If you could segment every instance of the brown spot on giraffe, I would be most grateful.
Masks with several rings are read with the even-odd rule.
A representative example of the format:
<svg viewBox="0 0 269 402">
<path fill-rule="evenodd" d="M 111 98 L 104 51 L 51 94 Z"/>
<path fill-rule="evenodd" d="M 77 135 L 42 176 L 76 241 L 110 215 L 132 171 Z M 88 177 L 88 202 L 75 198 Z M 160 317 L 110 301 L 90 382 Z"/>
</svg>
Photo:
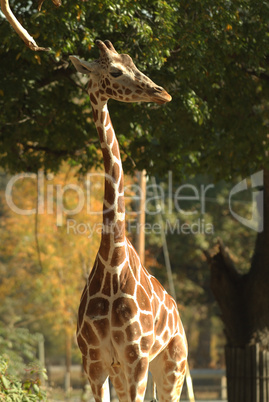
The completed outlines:
<svg viewBox="0 0 269 402">
<path fill-rule="evenodd" d="M 97 105 L 97 100 L 94 94 L 92 92 L 90 95 L 90 99 L 93 104 Z"/>
<path fill-rule="evenodd" d="M 97 297 L 93 299 L 90 299 L 86 312 L 86 315 L 89 317 L 105 316 L 108 314 L 109 308 L 109 302 L 108 300 L 103 298 L 104 297 Z"/>
<path fill-rule="evenodd" d="M 159 301 L 162 303 L 165 297 L 164 288 L 161 286 L 159 286 L 159 281 L 158 283 L 157 279 L 152 277 L 151 280 L 152 286 L 153 284 L 154 291 Z"/>
<path fill-rule="evenodd" d="M 92 328 L 91 324 L 87 323 L 89 322 L 84 321 L 84 323 L 82 327 L 81 328 L 81 333 L 82 333 L 85 340 L 87 340 L 88 344 L 88 345 L 95 346 L 99 346 L 100 344 L 99 338 L 96 335 Z"/>
<path fill-rule="evenodd" d="M 79 347 L 81 351 L 82 355 L 86 356 L 88 352 L 88 347 L 86 343 L 83 339 L 81 335 L 78 335 L 77 340 Z"/>
<path fill-rule="evenodd" d="M 168 324 L 169 328 L 173 326 L 174 324 L 174 318 L 172 313 L 169 313 L 168 320 Z"/>
<path fill-rule="evenodd" d="M 97 127 L 97 129 L 101 143 L 103 143 L 105 139 L 104 137 L 104 133 L 101 127 Z"/>
<path fill-rule="evenodd" d="M 106 178 L 105 181 L 105 200 L 109 203 L 107 204 L 113 205 L 115 201 L 115 192 L 114 188 L 111 183 L 111 181 Z"/>
<path fill-rule="evenodd" d="M 152 346 L 153 342 L 153 336 L 151 335 L 147 335 L 149 336 L 143 336 L 140 341 L 140 347 L 142 352 L 144 353 L 149 352 Z"/>
<path fill-rule="evenodd" d="M 93 322 L 94 326 L 100 337 L 101 338 L 103 339 L 107 337 L 109 333 L 109 322 L 107 318 L 103 318 L 105 319 L 96 320 Z"/>
<path fill-rule="evenodd" d="M 137 383 L 141 381 L 145 376 L 147 374 L 148 368 L 148 360 L 145 358 L 141 358 L 138 363 L 135 369 L 134 374 L 134 378 L 136 382 Z"/>
<path fill-rule="evenodd" d="M 125 260 L 125 247 L 121 246 L 120 247 L 116 247 L 113 252 L 113 254 L 111 260 L 111 267 L 115 267 L 121 265 Z"/>
<path fill-rule="evenodd" d="M 124 213 L 125 209 L 124 197 L 123 196 L 119 196 L 121 197 L 118 197 L 118 207 L 117 212 L 120 213 Z"/>
<path fill-rule="evenodd" d="M 89 351 L 89 355 L 90 359 L 94 361 L 95 360 L 100 360 L 101 356 L 101 354 L 100 349 L 90 349 Z"/>
<path fill-rule="evenodd" d="M 113 274 L 112 283 L 113 289 L 113 293 L 114 295 L 117 294 L 119 287 L 119 279 L 117 274 Z"/>
<path fill-rule="evenodd" d="M 113 92 L 111 88 L 106 88 L 106 91 L 107 95 L 113 95 Z"/>
<path fill-rule="evenodd" d="M 143 332 L 146 333 L 150 331 L 152 331 L 153 327 L 153 318 L 151 314 L 146 314 L 140 313 L 139 318 L 141 325 L 143 329 Z"/>
<path fill-rule="evenodd" d="M 101 291 L 103 295 L 110 296 L 111 294 L 111 273 L 109 272 L 107 272 L 105 278 L 103 286 Z"/>
<path fill-rule="evenodd" d="M 110 145 L 112 143 L 114 135 L 113 129 L 111 128 L 109 129 L 108 129 L 106 134 L 107 136 L 107 144 Z M 115 155 L 113 150 L 112 148 L 112 152 L 115 157 L 116 155 L 116 153 Z M 112 174 L 113 179 L 115 177 L 118 177 L 113 175 Z"/>
<path fill-rule="evenodd" d="M 162 349 L 162 346 L 159 341 L 155 341 L 155 342 L 151 350 L 151 354 L 154 355 L 160 350 Z"/>
<path fill-rule="evenodd" d="M 112 307 L 111 318 L 111 322 L 113 327 L 122 327 L 125 323 L 129 321 L 134 317 L 136 316 L 137 312 L 137 307 L 135 302 L 131 299 L 123 297 L 120 297 L 113 302 Z"/>
<path fill-rule="evenodd" d="M 135 385 L 132 385 L 130 389 L 130 395 L 132 401 L 133 399 L 133 402 L 136 398 L 137 394 L 137 390 Z"/>
<path fill-rule="evenodd" d="M 110 208 L 105 210 L 104 213 L 104 223 L 105 225 L 107 221 L 108 223 L 114 221 L 115 217 L 115 213 L 114 209 L 110 207 Z"/>
<path fill-rule="evenodd" d="M 137 288 L 137 299 L 138 305 L 140 309 L 141 310 L 150 311 L 151 306 L 149 297 L 148 296 L 144 289 L 143 290 L 142 286 L 138 285 Z"/>
<path fill-rule="evenodd" d="M 141 331 L 140 326 L 138 322 L 134 322 L 128 326 L 125 331 L 126 331 L 127 339 L 129 342 L 138 340 L 141 336 Z"/>
<path fill-rule="evenodd" d="M 110 168 L 111 160 L 110 161 L 111 156 L 109 150 L 106 148 L 102 148 L 102 150 L 104 161 L 105 169 L 108 174 L 106 175 L 105 184 L 105 200 L 107 200 L 106 196 L 107 197 L 109 197 L 110 193 L 109 189 L 107 188 L 110 184 L 111 185 L 110 180 L 108 180 L 108 178 L 111 179 L 109 172 L 110 172 Z M 103 142 L 105 142 L 105 138 L 106 134 L 103 134 Z M 109 184 L 107 184 L 108 182 Z"/>
<path fill-rule="evenodd" d="M 120 168 L 118 164 L 117 163 L 114 163 L 113 167 L 112 165 L 112 171 L 111 173 L 112 177 L 119 177 L 120 175 Z"/>
<path fill-rule="evenodd" d="M 116 243 L 119 242 L 123 242 L 125 238 L 125 222 L 121 221 L 122 220 L 117 220 L 114 227 L 114 240 Z"/>
<path fill-rule="evenodd" d="M 95 362 L 91 364 L 90 365 L 89 370 L 89 374 L 90 378 L 94 381 L 99 379 L 102 375 L 103 367 L 101 362 Z"/>
<path fill-rule="evenodd" d="M 115 342 L 119 345 L 120 345 L 124 344 L 125 338 L 124 339 L 124 334 L 123 332 L 118 330 L 119 331 L 114 331 L 112 332 L 112 336 Z"/>
<path fill-rule="evenodd" d="M 129 274 L 128 275 L 123 271 L 120 275 L 120 287 L 122 292 L 127 294 L 128 295 L 132 296 L 134 293 L 136 285 L 136 282 L 133 276 Z"/>
<path fill-rule="evenodd" d="M 162 307 L 158 315 L 155 320 L 155 325 L 156 335 L 161 335 L 165 328 L 167 324 L 167 312 L 165 308 L 163 307 Z"/>
<path fill-rule="evenodd" d="M 99 114 L 98 110 L 94 110 L 96 111 L 93 111 L 93 117 L 95 122 L 99 121 L 98 120 L 98 112 Z"/>
<path fill-rule="evenodd" d="M 118 145 L 115 141 L 112 148 L 112 152 L 114 156 L 119 157 L 120 157 L 120 154 Z"/>
<path fill-rule="evenodd" d="M 102 242 L 102 247 L 99 248 L 99 254 L 105 262 L 106 261 L 108 260 L 109 250 L 110 250 L 111 236 L 109 233 L 104 233 L 103 231 L 101 240 Z M 98 266 L 101 265 L 100 261 L 98 265 Z"/>
<path fill-rule="evenodd" d="M 137 360 L 138 360 L 140 354 L 140 350 L 138 344 L 132 344 L 127 346 L 126 345 L 125 351 L 125 355 L 127 363 L 132 364 Z"/>
<path fill-rule="evenodd" d="M 124 189 L 124 182 L 123 175 L 121 175 L 119 183 L 119 193 L 123 193 Z M 123 199 L 124 201 L 124 198 Z"/>
</svg>

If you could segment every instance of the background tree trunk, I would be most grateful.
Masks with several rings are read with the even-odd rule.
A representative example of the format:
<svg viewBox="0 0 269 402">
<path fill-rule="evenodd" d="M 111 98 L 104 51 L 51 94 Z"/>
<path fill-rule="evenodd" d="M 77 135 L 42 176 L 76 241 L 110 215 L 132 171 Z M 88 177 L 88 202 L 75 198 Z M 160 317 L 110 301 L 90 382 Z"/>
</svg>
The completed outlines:
<svg viewBox="0 0 269 402">
<path fill-rule="evenodd" d="M 66 334 L 66 363 L 65 382 L 65 391 L 67 396 L 68 396 L 71 388 L 71 368 L 72 360 L 71 356 L 72 352 L 72 336 L 67 329 Z"/>
<path fill-rule="evenodd" d="M 228 391 L 228 394 L 229 402 L 240 402 L 243 390 L 247 389 L 249 380 L 246 376 L 242 379 L 242 370 L 246 370 L 241 364 L 249 359 L 245 356 L 249 353 L 249 346 L 254 345 L 259 352 L 252 354 L 252 364 L 260 365 L 260 357 L 263 351 L 269 351 L 269 172 L 264 170 L 264 211 L 263 215 L 264 223 L 264 232 L 258 233 L 253 257 L 250 265 L 250 269 L 247 274 L 240 274 L 236 269 L 227 249 L 220 240 L 219 243 L 219 251 L 214 256 L 209 258 L 211 273 L 211 288 L 220 308 L 227 342 L 226 355 L 226 361 L 228 388 L 229 392 L 229 382 L 233 381 L 232 389 L 237 382 L 237 401 Z M 262 394 L 258 392 L 252 401 L 269 401 L 269 392 Z M 239 367 L 241 366 L 241 375 L 234 380 L 235 370 L 235 366 Z M 266 368 L 266 372 L 260 371 L 258 375 L 268 377 L 267 369 Z M 241 382 L 246 382 L 242 386 L 238 387 Z M 229 348 L 234 351 L 229 353 Z M 256 377 L 255 372 L 251 375 Z"/>
</svg>

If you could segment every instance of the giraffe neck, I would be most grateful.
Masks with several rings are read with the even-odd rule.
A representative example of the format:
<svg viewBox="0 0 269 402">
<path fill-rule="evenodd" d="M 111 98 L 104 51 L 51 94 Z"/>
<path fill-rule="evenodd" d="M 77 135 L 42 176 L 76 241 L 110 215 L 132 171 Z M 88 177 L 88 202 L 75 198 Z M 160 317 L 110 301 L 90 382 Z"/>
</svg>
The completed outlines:
<svg viewBox="0 0 269 402">
<path fill-rule="evenodd" d="M 107 101 L 102 101 L 101 96 L 96 93 L 90 93 L 90 97 L 93 113 L 95 123 L 98 133 L 104 162 L 105 174 L 104 203 L 103 204 L 103 223 L 101 245 L 109 250 L 123 242 L 125 238 L 125 213 L 124 190 L 124 178 L 120 153 L 119 146 L 112 124 L 107 106 Z"/>
</svg>

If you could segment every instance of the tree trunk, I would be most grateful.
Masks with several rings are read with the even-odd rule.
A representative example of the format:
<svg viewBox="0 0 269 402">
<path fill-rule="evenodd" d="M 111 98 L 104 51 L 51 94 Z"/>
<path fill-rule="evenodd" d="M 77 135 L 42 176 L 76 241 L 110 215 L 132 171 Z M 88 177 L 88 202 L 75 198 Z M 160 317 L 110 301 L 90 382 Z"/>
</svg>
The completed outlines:
<svg viewBox="0 0 269 402">
<path fill-rule="evenodd" d="M 211 359 L 210 347 L 211 345 L 211 330 L 210 332 L 211 325 L 211 321 L 209 311 L 209 307 L 205 306 L 200 313 L 199 328 L 200 328 L 199 332 L 198 345 L 199 354 L 198 354 L 196 363 L 198 368 L 201 367 L 201 368 L 206 367 L 210 367 Z"/>
<path fill-rule="evenodd" d="M 259 366 L 261 353 L 269 350 L 269 171 L 264 171 L 264 204 L 263 217 L 264 228 L 263 232 L 258 233 L 253 257 L 250 265 L 250 269 L 248 273 L 243 275 L 238 272 L 235 267 L 227 249 L 219 240 L 219 250 L 217 254 L 209 258 L 211 273 L 211 288 L 220 308 L 227 342 L 226 355 L 226 359 L 228 390 L 228 397 L 229 402 L 237 402 L 249 400 L 242 393 L 247 389 L 250 381 L 248 376 L 239 375 L 240 367 L 246 371 L 247 369 L 242 362 L 248 362 L 249 346 L 254 345 L 259 351 L 255 356 L 255 362 L 252 354 L 252 364 Z M 269 402 L 269 393 L 258 393 L 251 400 L 251 402 Z M 236 397 L 233 397 L 229 389 L 232 381 L 232 388 L 236 385 Z M 266 377 L 269 373 L 266 368 L 264 373 L 260 371 L 259 375 Z M 252 372 L 252 377 L 256 379 L 256 374 Z M 234 351 L 230 353 L 229 348 Z"/>
<path fill-rule="evenodd" d="M 71 363 L 72 345 L 72 337 L 68 330 L 66 332 L 66 363 L 65 382 L 65 392 L 68 397 L 71 387 L 71 367 L 72 361 Z"/>
</svg>

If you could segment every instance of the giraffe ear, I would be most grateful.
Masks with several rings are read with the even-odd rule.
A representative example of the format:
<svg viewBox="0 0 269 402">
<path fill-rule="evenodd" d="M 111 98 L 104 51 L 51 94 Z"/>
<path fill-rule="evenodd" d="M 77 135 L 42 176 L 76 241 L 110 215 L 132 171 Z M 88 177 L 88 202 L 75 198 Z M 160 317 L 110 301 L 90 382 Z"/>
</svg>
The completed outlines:
<svg viewBox="0 0 269 402">
<path fill-rule="evenodd" d="M 82 60 L 75 56 L 69 56 L 70 59 L 73 64 L 78 72 L 85 74 L 90 74 L 94 71 L 96 67 L 94 63 L 95 62 L 90 63 Z"/>
</svg>

